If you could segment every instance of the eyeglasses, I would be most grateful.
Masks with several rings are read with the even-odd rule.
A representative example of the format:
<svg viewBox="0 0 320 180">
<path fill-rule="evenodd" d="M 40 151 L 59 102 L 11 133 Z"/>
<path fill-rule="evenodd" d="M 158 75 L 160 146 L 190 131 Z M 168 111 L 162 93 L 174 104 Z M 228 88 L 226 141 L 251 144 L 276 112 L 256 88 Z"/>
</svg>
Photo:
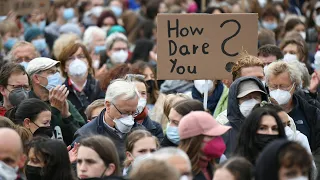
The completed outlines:
<svg viewBox="0 0 320 180">
<path fill-rule="evenodd" d="M 291 91 L 295 84 L 294 82 L 294 84 L 289 86 L 281 85 L 269 85 L 271 84 L 268 85 L 269 89 L 270 90 L 274 90 L 278 89 L 286 91 Z"/>
<path fill-rule="evenodd" d="M 126 51 L 129 49 L 127 48 L 112 48 L 113 51 L 122 51 L 120 50 Z"/>
<path fill-rule="evenodd" d="M 144 75 L 138 74 L 127 74 L 124 79 L 130 82 L 136 81 L 136 80 L 140 81 L 144 81 L 145 77 Z"/>
<path fill-rule="evenodd" d="M 35 58 L 23 57 L 19 57 L 21 58 L 14 59 L 14 62 L 18 63 L 25 62 L 29 62 L 33 59 Z"/>
<path fill-rule="evenodd" d="M 25 90 L 30 91 L 31 89 L 32 88 L 28 85 L 17 85 L 7 84 L 7 86 L 12 86 L 14 90 L 15 89 L 18 89 L 23 88 Z"/>
</svg>

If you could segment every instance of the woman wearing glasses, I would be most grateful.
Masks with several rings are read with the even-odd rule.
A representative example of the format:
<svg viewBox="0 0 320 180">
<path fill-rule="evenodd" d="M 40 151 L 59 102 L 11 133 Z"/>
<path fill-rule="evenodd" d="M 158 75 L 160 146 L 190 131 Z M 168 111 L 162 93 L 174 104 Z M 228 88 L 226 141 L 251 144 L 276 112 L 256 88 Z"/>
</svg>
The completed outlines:
<svg viewBox="0 0 320 180">
<path fill-rule="evenodd" d="M 144 126 L 153 136 L 157 137 L 161 143 L 164 137 L 162 128 L 160 124 L 160 123 L 151 120 L 148 114 L 148 108 L 146 107 L 147 101 L 147 86 L 143 75 L 133 74 L 129 74 L 124 78 L 128 81 L 129 81 L 133 82 L 136 88 L 139 93 L 139 99 L 137 109 L 134 115 L 134 119 L 136 123 Z"/>
<path fill-rule="evenodd" d="M 69 44 L 62 52 L 59 57 L 59 61 L 61 62 L 61 68 L 62 74 L 66 79 L 64 84 L 69 90 L 68 100 L 72 102 L 80 113 L 84 119 L 86 119 L 85 110 L 89 104 L 91 104 L 94 100 L 99 99 L 104 97 L 104 93 L 101 90 L 98 81 L 94 79 L 93 75 L 92 60 L 85 46 L 79 43 Z"/>
</svg>

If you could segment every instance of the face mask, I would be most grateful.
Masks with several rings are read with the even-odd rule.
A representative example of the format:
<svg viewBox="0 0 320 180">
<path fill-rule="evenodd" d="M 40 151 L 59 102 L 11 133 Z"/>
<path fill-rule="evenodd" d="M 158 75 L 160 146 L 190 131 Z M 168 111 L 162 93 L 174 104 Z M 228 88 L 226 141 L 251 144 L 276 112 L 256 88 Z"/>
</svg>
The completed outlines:
<svg viewBox="0 0 320 180">
<path fill-rule="evenodd" d="M 313 65 L 312 63 L 312 67 L 316 70 L 319 70 L 320 68 L 320 51 L 317 51 L 314 56 L 315 59 Z"/>
<path fill-rule="evenodd" d="M 18 63 L 23 66 L 25 70 L 27 69 L 29 62 L 28 62 L 22 61 L 24 62 Z"/>
<path fill-rule="evenodd" d="M 276 29 L 278 26 L 279 25 L 275 22 L 271 23 L 263 21 L 262 24 L 263 27 L 269 30 L 273 30 L 272 31 Z"/>
<path fill-rule="evenodd" d="M 64 8 L 63 15 L 64 19 L 68 21 L 69 20 L 71 20 L 74 16 L 74 9 L 72 8 L 66 8 L 65 10 Z"/>
<path fill-rule="evenodd" d="M 166 134 L 169 140 L 173 143 L 177 145 L 179 144 L 180 138 L 179 134 L 178 127 L 170 126 L 169 123 L 166 130 Z"/>
<path fill-rule="evenodd" d="M 297 55 L 288 53 L 284 55 L 283 61 L 288 62 L 299 61 L 299 59 Z"/>
<path fill-rule="evenodd" d="M 288 139 L 291 140 L 295 140 L 294 135 L 294 133 L 290 127 L 286 126 L 285 129 L 285 133 Z"/>
<path fill-rule="evenodd" d="M 36 39 L 38 40 L 33 40 L 32 43 L 38 51 L 42 51 L 46 49 L 47 47 L 47 45 L 45 39 Z"/>
<path fill-rule="evenodd" d="M 122 14 L 122 8 L 121 8 L 118 6 L 111 6 L 110 8 L 113 12 L 118 19 Z"/>
<path fill-rule="evenodd" d="M 309 178 L 305 176 L 300 176 L 298 177 L 292 178 L 288 178 L 288 180 L 309 180 Z"/>
<path fill-rule="evenodd" d="M 142 113 L 146 105 L 147 101 L 145 98 L 142 98 L 140 97 L 138 102 L 137 109 L 135 114 L 136 116 Z"/>
<path fill-rule="evenodd" d="M 294 86 L 294 84 L 291 89 L 288 91 L 283 90 L 279 89 L 271 91 L 270 92 L 270 96 L 277 101 L 279 105 L 284 105 L 288 103 L 291 98 L 291 94 L 290 93 Z"/>
<path fill-rule="evenodd" d="M 280 12 L 280 19 L 283 20 L 285 19 L 286 14 L 282 12 L 281 14 Z"/>
<path fill-rule="evenodd" d="M 10 166 L 9 166 L 2 161 L 0 161 L 0 179 L 9 180 L 13 180 L 17 178 L 17 174 L 18 168 L 19 167 L 13 168 Z"/>
<path fill-rule="evenodd" d="M 111 56 L 111 60 L 116 64 L 124 63 L 127 59 L 128 57 L 128 51 L 121 50 L 119 51 L 113 52 Z"/>
<path fill-rule="evenodd" d="M 26 176 L 28 180 L 30 179 L 31 180 L 42 180 L 41 173 L 42 168 L 40 167 L 36 167 L 28 165 L 27 164 L 25 171 Z"/>
<path fill-rule="evenodd" d="M 12 48 L 15 44 L 16 42 L 17 44 L 18 40 L 17 38 L 10 38 L 12 37 L 8 38 L 8 39 L 4 45 L 4 46 L 7 50 L 11 50 Z"/>
<path fill-rule="evenodd" d="M 255 144 L 260 151 L 262 151 L 264 148 L 265 147 L 271 142 L 279 138 L 278 135 L 274 135 L 260 134 L 256 134 L 255 140 Z"/>
<path fill-rule="evenodd" d="M 219 137 L 216 137 L 210 141 L 206 143 L 205 147 L 204 145 L 203 153 L 210 159 L 220 158 L 225 151 L 226 150 L 226 146 L 221 136 L 217 136 Z"/>
<path fill-rule="evenodd" d="M 207 80 L 195 80 L 194 83 L 195 88 L 202 94 L 204 94 L 205 90 L 206 83 L 204 82 Z M 212 90 L 213 88 L 213 82 L 212 80 L 208 80 L 208 91 Z"/>
<path fill-rule="evenodd" d="M 104 46 L 95 46 L 95 50 L 94 48 L 95 54 L 99 54 L 101 51 L 105 51 L 106 49 L 106 47 Z"/>
<path fill-rule="evenodd" d="M 240 110 L 240 111 L 244 117 L 248 117 L 252 110 L 255 105 L 259 103 L 256 99 L 249 99 L 251 100 L 247 100 L 242 103 L 239 108 Z"/>
<path fill-rule="evenodd" d="M 93 60 L 93 61 L 92 65 L 94 69 L 99 69 L 100 65 L 100 60 Z"/>
<path fill-rule="evenodd" d="M 317 15 L 315 19 L 315 22 L 318 27 L 320 27 L 320 15 Z"/>
<path fill-rule="evenodd" d="M 262 8 L 266 5 L 267 1 L 268 0 L 258 0 L 260 7 L 262 7 Z"/>
<path fill-rule="evenodd" d="M 28 91 L 23 88 L 18 88 L 20 89 L 16 89 L 12 90 L 9 94 L 9 97 L 8 98 L 12 106 L 18 106 L 23 100 L 28 99 L 29 95 L 29 91 Z"/>
<path fill-rule="evenodd" d="M 156 84 L 155 80 L 148 80 L 146 81 L 147 87 L 147 93 L 152 93 L 155 88 L 156 85 L 155 82 Z"/>
<path fill-rule="evenodd" d="M 59 72 L 56 72 L 56 73 L 47 77 L 48 83 L 45 87 L 46 89 L 50 91 L 52 89 L 62 84 L 61 77 Z"/>
<path fill-rule="evenodd" d="M 304 40 L 306 39 L 306 32 L 302 31 L 300 32 L 299 33 Z"/>
<path fill-rule="evenodd" d="M 120 132 L 124 133 L 126 133 L 130 132 L 131 129 L 134 123 L 134 121 L 133 116 L 129 115 L 131 116 L 122 117 L 124 118 L 114 119 L 113 121 L 115 124 L 116 130 L 117 128 Z"/>
<path fill-rule="evenodd" d="M 69 66 L 68 70 L 68 74 L 69 76 L 78 77 L 84 77 L 86 74 L 88 70 L 88 66 L 87 65 L 84 61 L 77 59 L 76 59 L 72 61 Z"/>
<path fill-rule="evenodd" d="M 53 136 L 53 130 L 50 126 L 47 126 L 43 127 L 39 127 L 33 134 L 34 138 L 36 136 L 47 137 L 52 138 Z"/>
</svg>

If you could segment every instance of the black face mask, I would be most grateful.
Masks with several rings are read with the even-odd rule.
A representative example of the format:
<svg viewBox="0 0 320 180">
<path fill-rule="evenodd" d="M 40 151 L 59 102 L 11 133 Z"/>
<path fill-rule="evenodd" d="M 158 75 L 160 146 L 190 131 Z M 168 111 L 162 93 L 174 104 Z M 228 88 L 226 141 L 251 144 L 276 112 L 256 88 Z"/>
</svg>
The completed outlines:
<svg viewBox="0 0 320 180">
<path fill-rule="evenodd" d="M 274 135 L 260 134 L 256 134 L 255 140 L 255 144 L 257 147 L 259 151 L 261 151 L 271 142 L 277 139 L 279 139 L 279 135 Z"/>
<path fill-rule="evenodd" d="M 156 84 L 155 80 L 148 80 L 146 81 L 147 87 L 147 93 L 152 93 L 155 88 Z"/>
<path fill-rule="evenodd" d="M 25 170 L 26 176 L 28 180 L 42 180 L 41 173 L 42 168 L 40 167 L 36 167 L 28 165 L 27 165 Z"/>
<path fill-rule="evenodd" d="M 53 129 L 49 126 L 47 127 L 39 127 L 33 134 L 34 138 L 36 136 L 48 137 L 51 138 L 53 135 Z"/>
<path fill-rule="evenodd" d="M 19 89 L 15 89 L 13 90 L 9 93 L 9 97 L 8 98 L 12 106 L 18 106 L 23 100 L 28 99 L 29 95 L 28 96 L 29 92 L 29 91 L 24 90 L 26 89 L 20 88 Z"/>
</svg>

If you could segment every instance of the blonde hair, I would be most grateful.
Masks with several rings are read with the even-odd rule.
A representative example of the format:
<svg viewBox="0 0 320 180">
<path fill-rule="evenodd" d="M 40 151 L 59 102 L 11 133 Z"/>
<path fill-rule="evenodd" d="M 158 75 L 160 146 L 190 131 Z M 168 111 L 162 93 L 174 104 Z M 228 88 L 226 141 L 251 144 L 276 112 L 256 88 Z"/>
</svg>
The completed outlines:
<svg viewBox="0 0 320 180">
<path fill-rule="evenodd" d="M 266 71 L 266 83 L 269 84 L 269 79 L 271 75 L 277 76 L 283 73 L 288 72 L 290 77 L 291 81 L 297 85 L 300 85 L 302 75 L 300 70 L 293 64 L 282 61 L 276 61 L 278 62 L 274 62 L 269 65 Z"/>
<path fill-rule="evenodd" d="M 21 47 L 25 46 L 29 46 L 34 49 L 34 58 L 40 57 L 40 54 L 33 44 L 29 42 L 25 41 L 18 41 L 12 48 L 10 52 L 8 53 L 7 58 L 10 61 L 15 62 L 16 58 L 15 55 L 14 51 L 15 53 L 15 50 Z"/>
<path fill-rule="evenodd" d="M 0 35 L 3 37 L 6 33 L 10 33 L 9 32 L 18 34 L 19 33 L 19 29 L 17 25 L 14 21 L 9 20 L 5 20 L 1 22 L 0 23 Z"/>
<path fill-rule="evenodd" d="M 87 117 L 87 119 L 90 119 L 88 120 L 92 119 L 92 111 L 97 108 L 100 107 L 104 107 L 105 100 L 103 99 L 98 99 L 93 102 L 86 108 L 85 113 Z"/>
<path fill-rule="evenodd" d="M 242 52 L 239 58 L 235 64 L 232 68 L 233 81 L 234 80 L 235 80 L 240 77 L 241 77 L 241 72 L 242 68 L 250 67 L 259 66 L 263 68 L 264 68 L 264 64 L 262 60 L 261 61 L 258 57 L 251 55 L 250 55 L 246 52 Z"/>
<path fill-rule="evenodd" d="M 76 34 L 72 33 L 67 33 L 69 34 L 64 34 L 60 35 L 58 39 L 54 42 L 53 49 L 53 54 L 55 58 L 59 58 L 60 55 L 64 48 L 68 46 L 69 44 L 79 42 L 81 41 L 79 37 Z"/>
</svg>

